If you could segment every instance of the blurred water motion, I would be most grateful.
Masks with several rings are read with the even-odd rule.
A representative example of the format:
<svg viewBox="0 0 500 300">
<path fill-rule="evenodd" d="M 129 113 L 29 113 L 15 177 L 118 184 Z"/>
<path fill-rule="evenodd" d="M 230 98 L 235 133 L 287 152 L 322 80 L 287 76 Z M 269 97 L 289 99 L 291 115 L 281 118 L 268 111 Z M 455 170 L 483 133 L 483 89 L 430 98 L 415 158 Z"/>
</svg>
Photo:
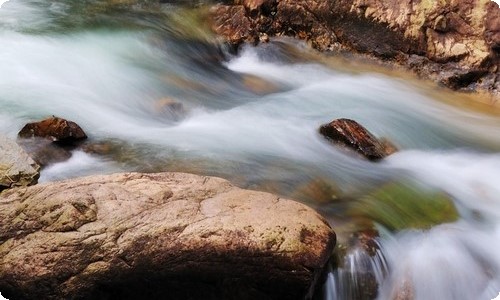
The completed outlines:
<svg viewBox="0 0 500 300">
<path fill-rule="evenodd" d="M 299 42 L 282 39 L 255 47 L 245 46 L 236 53 L 211 35 L 203 18 L 206 9 L 187 1 L 183 7 L 171 3 L 162 5 L 149 1 L 59 1 L 11 0 L 0 9 L 0 132 L 14 138 L 24 123 L 52 115 L 71 119 L 83 127 L 93 143 L 106 151 L 75 152 L 69 161 L 52 165 L 43 171 L 41 182 L 86 175 L 126 171 L 183 171 L 224 177 L 241 186 L 274 192 L 306 202 L 323 213 L 345 240 L 367 226 L 381 232 L 373 240 L 380 248 L 373 257 L 361 249 L 349 245 L 327 281 L 324 299 L 362 299 L 366 298 L 393 299 L 407 294 L 417 299 L 492 299 L 500 289 L 500 257 L 494 250 L 500 246 L 500 190 L 500 126 L 497 111 L 477 104 L 474 109 L 449 104 L 466 102 L 462 96 L 441 91 L 411 78 L 342 58 L 320 56 Z M 404 182 L 405 187 L 418 193 L 429 191 L 446 194 L 457 216 L 431 223 L 431 228 L 393 225 L 379 219 L 378 202 L 362 202 L 384 185 Z M 378 136 L 389 139 L 402 150 L 379 163 L 372 163 L 326 142 L 317 132 L 319 126 L 336 118 L 352 118 Z M 393 209 L 390 217 L 405 224 L 441 210 L 439 205 L 425 205 L 429 211 L 416 215 L 415 208 L 422 204 L 412 197 L 410 211 Z M 355 204 L 364 210 L 362 216 L 348 214 Z"/>
</svg>

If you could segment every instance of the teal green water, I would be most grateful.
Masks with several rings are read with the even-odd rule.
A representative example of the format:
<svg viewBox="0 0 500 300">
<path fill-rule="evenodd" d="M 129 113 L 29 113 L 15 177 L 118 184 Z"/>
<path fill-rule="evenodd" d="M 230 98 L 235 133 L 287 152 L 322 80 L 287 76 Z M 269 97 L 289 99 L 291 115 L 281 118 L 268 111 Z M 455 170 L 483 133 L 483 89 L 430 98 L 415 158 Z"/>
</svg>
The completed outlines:
<svg viewBox="0 0 500 300">
<path fill-rule="evenodd" d="M 402 229 L 385 231 L 382 222 L 372 215 L 372 219 L 379 222 L 381 251 L 375 260 L 355 251 L 346 256 L 353 271 L 363 268 L 375 273 L 379 288 L 379 299 L 390 299 L 402 278 L 407 278 L 414 288 L 416 299 L 487 299 L 500 291 L 500 256 L 493 250 L 500 247 L 500 154 L 500 123 L 498 117 L 447 104 L 434 98 L 439 94 L 418 83 L 372 71 L 361 71 L 348 65 L 336 68 L 312 58 L 310 49 L 297 41 L 279 40 L 257 47 L 244 47 L 236 56 L 207 32 L 206 26 L 184 7 L 197 6 L 191 3 L 161 5 L 147 1 L 130 4 L 114 4 L 104 1 L 42 1 L 10 0 L 0 10 L 0 132 L 14 138 L 25 123 L 53 115 L 73 120 L 82 126 L 93 142 L 110 144 L 113 152 L 103 156 L 76 151 L 69 161 L 47 167 L 42 173 L 41 182 L 86 175 L 126 171 L 183 171 L 224 177 L 243 187 L 271 191 L 303 201 L 315 207 L 334 224 L 344 217 L 346 201 L 338 201 L 331 195 L 354 202 L 389 182 L 400 182 L 410 189 L 444 193 L 451 199 L 459 214 L 458 221 L 434 226 L 430 229 Z M 336 118 L 351 118 L 361 123 L 377 136 L 388 138 L 402 150 L 380 163 L 368 162 L 330 144 L 317 134 L 317 127 Z M 327 299 L 355 299 L 359 297 L 352 290 L 356 278 L 337 271 L 330 274 L 325 295 Z M 167 101 L 182 103 L 183 109 L 179 112 L 165 107 Z"/>
</svg>

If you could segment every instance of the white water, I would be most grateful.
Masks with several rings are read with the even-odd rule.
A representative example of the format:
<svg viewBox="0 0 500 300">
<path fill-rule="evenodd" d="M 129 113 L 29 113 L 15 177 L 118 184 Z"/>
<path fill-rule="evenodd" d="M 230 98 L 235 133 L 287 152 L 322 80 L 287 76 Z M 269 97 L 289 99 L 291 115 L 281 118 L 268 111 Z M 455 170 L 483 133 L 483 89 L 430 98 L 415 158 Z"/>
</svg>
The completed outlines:
<svg viewBox="0 0 500 300">
<path fill-rule="evenodd" d="M 359 253 L 352 253 L 350 268 L 371 264 L 380 285 L 379 299 L 389 299 L 403 278 L 410 281 L 417 299 L 492 299 L 500 290 L 500 257 L 495 250 L 500 246 L 500 145 L 500 123 L 498 118 L 450 106 L 432 99 L 426 91 L 412 83 L 375 73 L 359 73 L 336 70 L 311 62 L 292 63 L 279 57 L 284 55 L 276 44 L 247 49 L 224 65 L 207 67 L 194 61 L 201 53 L 151 30 L 116 30 L 81 28 L 62 33 L 55 21 L 69 13 L 70 5 L 64 1 L 48 6 L 42 2 L 12 0 L 2 6 L 0 15 L 0 131 L 14 138 L 24 124 L 53 114 L 78 122 L 93 140 L 119 139 L 137 156 L 139 162 L 115 161 L 111 158 L 75 152 L 69 161 L 50 166 L 42 172 L 41 182 L 84 175 L 129 170 L 180 170 L 173 165 L 202 165 L 196 171 L 223 176 L 248 186 L 262 188 L 262 183 L 278 183 L 294 188 L 297 183 L 320 175 L 335 182 L 347 193 L 392 180 L 405 179 L 444 191 L 453 197 L 462 218 L 457 223 L 437 226 L 428 231 L 408 231 L 392 234 L 383 234 L 379 241 L 387 265 L 368 260 Z M 357 120 L 376 135 L 387 137 L 401 148 L 400 152 L 377 164 L 362 160 L 328 144 L 316 132 L 319 125 L 339 117 Z M 157 101 L 166 96 L 183 103 L 190 113 L 178 122 L 156 110 Z M 255 75 L 278 86 L 275 91 L 262 96 L 243 88 L 239 78 L 243 73 Z M 329 276 L 327 299 L 341 299 L 339 279 Z M 157 39 L 168 39 L 164 44 Z"/>
</svg>

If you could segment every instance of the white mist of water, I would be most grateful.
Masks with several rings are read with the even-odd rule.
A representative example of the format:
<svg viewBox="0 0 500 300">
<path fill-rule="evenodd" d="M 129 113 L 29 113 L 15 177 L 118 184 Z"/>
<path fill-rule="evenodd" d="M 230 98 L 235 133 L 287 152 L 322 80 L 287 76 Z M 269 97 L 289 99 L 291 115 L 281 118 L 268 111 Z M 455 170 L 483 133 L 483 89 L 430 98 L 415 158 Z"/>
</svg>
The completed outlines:
<svg viewBox="0 0 500 300">
<path fill-rule="evenodd" d="M 500 258 L 498 251 L 500 244 L 500 155 L 479 153 L 465 150 L 448 151 L 403 151 L 387 158 L 384 163 L 389 169 L 397 169 L 423 183 L 441 189 L 453 197 L 461 215 L 461 220 L 455 223 L 439 225 L 429 230 L 419 231 L 406 231 L 392 235 L 388 235 L 380 241 L 391 272 L 390 277 L 383 281 L 378 299 L 392 299 L 405 290 L 410 290 L 416 300 L 441 299 L 492 299 L 500 290 Z"/>
<path fill-rule="evenodd" d="M 50 18 L 49 20 L 46 12 L 35 7 L 36 5 L 43 4 L 44 0 L 14 0 L 8 1 L 0 0 L 3 1 L 0 8 L 0 32 L 5 29 L 12 30 L 26 30 L 40 28 L 50 23 Z"/>
<path fill-rule="evenodd" d="M 1 112 L 15 118 L 19 128 L 25 123 L 33 119 L 56 115 L 73 120 L 81 124 L 92 134 L 114 132 L 132 132 L 136 129 L 151 123 L 150 118 L 143 115 L 142 103 L 155 93 L 154 76 L 134 66 L 132 58 L 136 55 L 147 61 L 151 50 L 147 48 L 140 35 L 114 33 L 90 34 L 85 33 L 68 36 L 51 37 L 29 36 L 10 32 L 0 33 L 0 64 L 2 68 L 0 75 L 0 103 L 5 109 Z"/>
<path fill-rule="evenodd" d="M 297 110 L 304 114 L 297 119 L 307 119 L 306 112 L 327 112 L 326 115 L 342 117 L 351 116 L 377 133 L 389 135 L 397 142 L 409 148 L 418 147 L 418 143 L 439 148 L 443 150 L 418 150 L 402 151 L 388 158 L 380 165 L 389 172 L 398 174 L 444 191 L 451 195 L 459 209 L 462 219 L 457 223 L 437 226 L 429 231 L 407 231 L 380 240 L 390 274 L 389 278 L 377 277 L 380 287 L 378 299 L 392 299 L 406 288 L 400 281 L 405 280 L 416 299 L 492 299 L 500 289 L 500 256 L 496 253 L 500 246 L 498 232 L 500 225 L 500 155 L 483 153 L 467 149 L 469 145 L 460 143 L 470 135 L 498 143 L 498 119 L 471 112 L 465 111 L 435 102 L 402 83 L 375 75 L 348 76 L 319 68 L 320 79 L 308 75 L 307 68 L 299 66 L 294 73 L 294 66 L 275 67 L 272 63 L 259 64 L 256 54 L 252 54 L 237 59 L 228 67 L 244 72 L 249 72 L 275 80 L 282 78 L 290 84 L 298 84 L 298 89 L 292 92 L 294 97 L 301 99 L 304 106 Z M 356 279 L 363 278 L 364 264 L 357 259 L 350 259 L 347 270 L 341 268 L 330 274 L 328 280 L 330 287 L 326 293 L 328 299 L 356 299 L 360 297 L 355 292 Z M 445 136 L 457 130 L 462 131 L 454 141 L 445 142 Z M 297 83 L 296 74 L 302 74 L 304 81 Z M 281 107 L 294 107 L 290 102 Z M 427 127 L 434 122 L 440 125 Z M 346 276 L 352 276 L 351 280 L 345 280 Z M 322 101 L 323 96 L 331 101 Z"/>
<path fill-rule="evenodd" d="M 64 162 L 58 163 L 51 165 L 42 171 L 39 181 L 41 183 L 51 181 L 63 180 L 63 179 L 80 177 L 89 175 L 110 173 L 123 171 L 115 164 L 80 151 L 75 151 L 70 159 Z"/>
<path fill-rule="evenodd" d="M 34 35 L 19 33 L 21 29 L 46 24 L 48 17 L 25 1 L 10 1 L 0 11 L 0 130 L 13 138 L 24 123 L 52 115 L 57 115 L 78 122 L 92 138 L 101 139 L 117 138 L 132 143 L 145 143 L 154 154 L 174 149 L 182 153 L 191 153 L 223 161 L 231 159 L 256 164 L 261 172 L 269 159 L 281 159 L 308 166 L 302 172 L 315 167 L 329 174 L 350 174 L 379 178 L 389 174 L 406 176 L 444 190 L 454 197 L 460 209 L 462 220 L 455 224 L 441 225 L 429 231 L 404 232 L 382 239 L 381 243 L 392 274 L 387 278 L 376 278 L 382 284 L 379 298 L 390 297 L 401 278 L 408 278 L 418 299 L 475 299 L 494 296 L 498 291 L 500 262 L 494 250 L 499 247 L 500 189 L 500 156 L 466 150 L 458 151 L 453 148 L 482 147 L 473 143 L 484 140 L 499 146 L 500 127 L 498 119 L 437 103 L 416 88 L 396 79 L 376 74 L 355 75 L 331 70 L 316 64 L 289 64 L 261 60 L 258 55 L 259 48 L 249 48 L 226 65 L 232 72 L 252 74 L 285 85 L 290 89 L 256 97 L 235 95 L 233 101 L 238 104 L 214 109 L 200 101 L 187 117 L 179 123 L 168 122 L 151 113 L 155 101 L 162 98 L 169 88 L 153 70 L 168 55 L 151 46 L 146 35 L 137 32 L 85 31 L 63 35 Z M 379 164 L 370 163 L 331 146 L 317 134 L 317 127 L 336 118 L 353 118 L 378 136 L 386 136 L 404 150 Z M 43 170 L 41 182 L 91 174 L 113 172 L 119 169 L 115 164 L 81 152 L 75 152 L 69 161 L 53 165 Z M 180 71 L 187 73 L 191 65 L 179 65 Z M 354 268 L 360 260 L 358 256 L 352 256 Z"/>
<path fill-rule="evenodd" d="M 0 292 L 0 300 L 9 300 L 5 298 L 4 298 L 1 294 Z"/>
<path fill-rule="evenodd" d="M 325 298 L 329 300 L 362 299 L 367 299 L 371 297 L 367 296 L 376 294 L 378 284 L 383 283 L 389 270 L 387 263 L 383 254 L 378 248 L 372 256 L 367 253 L 364 249 L 358 247 L 353 249 L 349 250 L 340 266 L 330 272 L 327 279 L 327 287 L 325 291 Z"/>
<path fill-rule="evenodd" d="M 403 232 L 382 242 L 384 252 L 391 269 L 391 276 L 380 289 L 379 299 L 391 299 L 403 290 L 404 282 L 408 283 L 407 288 L 413 291 L 414 299 L 492 299 L 500 289 L 500 256 L 498 256 L 498 250 L 500 246 L 499 226 L 480 226 L 461 221 L 454 224 L 447 224 L 438 226 L 428 231 L 417 231 Z"/>
<path fill-rule="evenodd" d="M 253 74 L 267 79 L 285 83 L 295 88 L 286 95 L 292 99 L 278 110 L 284 113 L 300 114 L 300 117 L 325 122 L 335 118 L 353 118 L 378 136 L 387 136 L 395 140 L 401 146 L 411 148 L 426 146 L 444 146 L 447 142 L 446 137 L 460 132 L 458 140 L 466 139 L 467 136 L 481 140 L 498 142 L 497 136 L 500 132 L 500 122 L 497 118 L 456 108 L 436 101 L 430 98 L 417 88 L 397 79 L 374 73 L 352 74 L 341 73 L 315 64 L 289 64 L 264 61 L 259 57 L 259 52 L 266 52 L 257 48 L 246 48 L 241 55 L 228 63 L 228 68 L 234 71 Z"/>
</svg>

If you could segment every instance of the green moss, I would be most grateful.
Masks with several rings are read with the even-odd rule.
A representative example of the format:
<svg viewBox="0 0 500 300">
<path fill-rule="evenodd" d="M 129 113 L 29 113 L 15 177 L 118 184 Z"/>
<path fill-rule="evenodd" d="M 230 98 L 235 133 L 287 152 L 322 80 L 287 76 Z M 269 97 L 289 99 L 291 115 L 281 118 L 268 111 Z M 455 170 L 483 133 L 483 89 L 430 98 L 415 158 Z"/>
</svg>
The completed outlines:
<svg viewBox="0 0 500 300">
<path fill-rule="evenodd" d="M 210 41 L 214 39 L 214 34 L 210 28 L 210 24 L 208 22 L 208 16 L 209 12 L 208 7 L 203 6 L 196 8 L 185 8 L 176 10 L 175 14 L 170 15 L 170 20 L 172 27 L 180 37 L 187 39 L 201 41 Z"/>
<path fill-rule="evenodd" d="M 438 224 L 452 222 L 458 220 L 458 213 L 450 197 L 444 193 L 420 189 L 408 185 L 397 183 L 393 183 L 386 185 L 352 205 L 349 214 L 355 217 L 368 218 L 394 231 L 411 228 L 418 229 L 426 229 Z"/>
</svg>

